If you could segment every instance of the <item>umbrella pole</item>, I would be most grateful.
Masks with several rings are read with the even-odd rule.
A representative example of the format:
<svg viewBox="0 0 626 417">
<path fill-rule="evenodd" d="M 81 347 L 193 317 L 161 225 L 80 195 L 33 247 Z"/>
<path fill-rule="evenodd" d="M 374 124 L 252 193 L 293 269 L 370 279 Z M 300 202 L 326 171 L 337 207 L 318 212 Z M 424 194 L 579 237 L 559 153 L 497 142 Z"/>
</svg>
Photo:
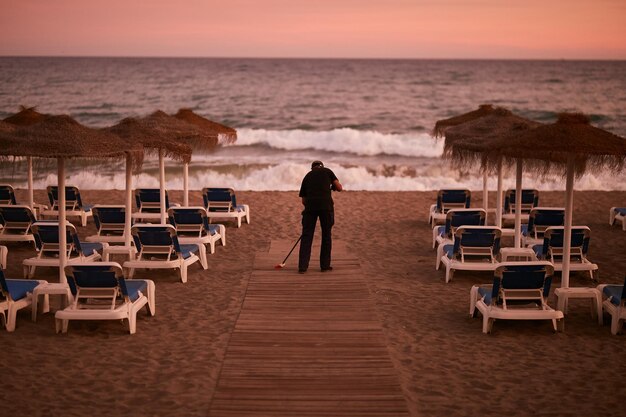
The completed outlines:
<svg viewBox="0 0 626 417">
<path fill-rule="evenodd" d="M 28 204 L 32 212 L 35 213 L 34 210 L 34 201 L 33 170 L 33 166 L 32 157 L 28 155 L 27 160 L 27 164 L 28 174 L 27 178 L 28 184 Z"/>
<path fill-rule="evenodd" d="M 125 184 L 126 188 L 125 201 L 125 214 L 124 237 L 124 244 L 127 248 L 131 246 L 131 234 L 132 212 L 132 159 L 130 153 L 127 153 L 126 158 L 126 173 Z"/>
<path fill-rule="evenodd" d="M 189 164 L 184 162 L 183 169 L 184 176 L 183 181 L 184 194 L 183 201 L 183 206 L 188 208 L 189 204 Z"/>
<path fill-rule="evenodd" d="M 569 155 L 567 169 L 566 190 L 565 213 L 564 237 L 561 287 L 564 288 L 569 288 L 570 259 L 571 249 L 571 233 L 573 213 L 573 195 L 574 173 L 574 157 Z"/>
<path fill-rule="evenodd" d="M 497 185 L 496 208 L 496 226 L 502 228 L 502 211 L 503 213 L 502 188 L 503 177 L 502 166 L 502 159 L 500 159 L 498 163 L 498 174 Z"/>
<path fill-rule="evenodd" d="M 523 163 L 522 159 L 518 158 L 517 160 L 516 179 L 516 188 L 515 215 L 515 243 L 514 248 L 521 248 L 521 203 L 522 199 L 521 198 Z"/>
<path fill-rule="evenodd" d="M 488 219 L 488 176 L 486 168 L 483 173 L 483 207 L 486 213 Z"/>
<path fill-rule="evenodd" d="M 165 173 L 164 156 L 164 152 L 163 148 L 159 148 L 159 171 L 160 193 L 160 223 L 164 225 L 166 222 L 167 215 L 166 211 L 165 192 Z"/>
<path fill-rule="evenodd" d="M 59 236 L 59 283 L 67 283 L 67 281 L 64 270 L 67 260 L 67 234 L 65 217 L 66 219 L 66 205 L 65 182 L 65 170 L 64 164 L 65 160 L 62 158 L 57 158 L 58 168 L 58 214 Z"/>
</svg>

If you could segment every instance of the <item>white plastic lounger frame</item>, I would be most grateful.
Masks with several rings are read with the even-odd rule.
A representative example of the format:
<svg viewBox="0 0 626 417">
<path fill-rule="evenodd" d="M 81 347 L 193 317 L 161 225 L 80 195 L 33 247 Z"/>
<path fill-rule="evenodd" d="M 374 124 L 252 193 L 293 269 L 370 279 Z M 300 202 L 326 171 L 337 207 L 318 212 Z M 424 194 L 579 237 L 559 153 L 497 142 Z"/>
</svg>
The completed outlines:
<svg viewBox="0 0 626 417">
<path fill-rule="evenodd" d="M 86 242 L 105 242 L 110 244 L 117 243 L 124 244 L 125 242 L 124 230 L 125 224 L 125 206 L 121 205 L 94 205 L 92 208 L 93 216 L 97 229 L 97 234 L 86 237 Z"/>
<path fill-rule="evenodd" d="M 36 218 L 30 207 L 25 205 L 0 205 L 0 216 L 5 224 L 0 229 L 0 242 L 30 242 L 35 243 L 34 237 L 30 229 L 32 225 L 36 222 Z"/>
<path fill-rule="evenodd" d="M 453 240 L 454 233 L 458 227 L 465 225 L 484 225 L 487 217 L 487 214 L 485 210 L 481 208 L 470 208 L 464 209 L 452 209 L 447 212 L 444 225 L 433 227 L 433 248 L 444 243 L 451 243 Z M 449 223 L 451 237 L 445 233 Z"/>
<path fill-rule="evenodd" d="M 68 283 L 75 293 L 73 302 L 66 309 L 57 311 L 55 315 L 56 331 L 67 333 L 69 320 L 128 320 L 130 334 L 134 334 L 136 330 L 136 315 L 146 305 L 149 315 L 154 316 L 156 311 L 155 300 L 155 283 L 151 280 L 124 280 L 122 267 L 118 263 L 112 262 L 97 262 L 65 267 Z M 88 276 L 92 273 L 91 281 L 97 281 L 106 283 L 92 286 L 87 285 L 81 286 L 81 278 L 75 275 L 79 272 Z M 101 274 L 94 278 L 94 274 Z M 111 275 L 115 277 L 111 280 Z"/>
<path fill-rule="evenodd" d="M 219 241 L 225 247 L 225 226 L 221 224 L 210 225 L 206 210 L 202 207 L 184 207 L 180 208 L 169 208 L 168 215 L 171 224 L 175 226 L 178 237 L 179 244 L 193 244 L 202 245 L 204 249 L 199 251 L 200 259 L 202 265 L 204 269 L 208 269 L 207 248 L 209 249 L 211 254 L 215 253 L 215 244 Z"/>
<path fill-rule="evenodd" d="M 548 227 L 555 226 L 563 226 L 565 215 L 565 209 L 558 207 L 536 207 L 530 210 L 528 224 L 526 230 L 522 238 L 522 246 L 530 246 L 544 242 L 543 241 L 543 234 Z M 542 222 L 546 220 L 553 223 L 551 224 L 546 224 Z M 554 224 L 560 218 L 562 219 L 560 224 Z"/>
<path fill-rule="evenodd" d="M 79 217 L 81 220 L 81 224 L 84 228 L 87 224 L 88 218 L 92 216 L 91 206 L 83 204 L 80 191 L 76 186 L 66 186 L 66 217 Z M 48 186 L 47 191 L 52 208 L 41 211 L 41 218 L 47 217 L 58 218 L 59 214 L 58 205 L 58 187 L 54 186 Z M 54 195 L 55 189 L 57 193 L 57 197 L 55 199 Z"/>
<path fill-rule="evenodd" d="M 123 264 L 124 269 L 129 271 L 127 275 L 129 279 L 133 278 L 135 269 L 180 269 L 181 282 L 186 283 L 188 275 L 187 270 L 190 265 L 200 260 L 199 257 L 193 252 L 207 249 L 203 245 L 193 244 L 195 251 L 179 252 L 176 246 L 181 246 L 177 239 L 176 230 L 172 225 L 142 224 L 137 224 L 132 227 L 131 232 L 137 248 L 139 252 L 135 260 L 127 261 Z M 150 234 L 152 228 L 156 234 L 167 233 L 169 238 L 163 235 L 162 243 L 155 244 L 142 241 L 142 234 L 146 233 Z"/>
<path fill-rule="evenodd" d="M 96 261 L 100 259 L 101 255 L 96 251 L 108 247 L 108 243 L 81 243 L 75 228 L 71 223 L 67 222 L 67 230 L 71 238 L 67 240 L 66 247 L 67 265 Z M 36 257 L 24 259 L 23 264 L 24 278 L 33 278 L 37 267 L 59 267 L 59 253 L 60 249 L 58 240 L 54 240 L 49 242 L 45 239 L 39 238 L 41 246 Z M 52 226 L 56 228 L 56 239 L 58 239 L 58 222 L 38 222 L 32 225 L 34 235 L 39 235 L 38 229 Z M 87 251 L 84 250 L 87 246 Z"/>
<path fill-rule="evenodd" d="M 584 238 L 580 242 L 576 242 L 572 239 L 572 245 L 570 248 L 570 258 L 569 271 L 584 271 L 589 272 L 591 280 L 594 280 L 594 272 L 598 270 L 598 265 L 590 261 L 587 257 L 586 248 L 588 248 L 590 236 L 590 229 L 586 226 L 572 226 L 572 237 L 579 233 L 584 234 Z M 550 226 L 544 232 L 544 238 L 543 249 L 547 249 L 547 253 L 542 254 L 544 258 L 552 263 L 556 271 L 562 272 L 563 268 L 563 260 L 564 248 L 550 245 L 550 238 L 553 234 L 558 233 L 563 234 L 564 226 Z"/>
<path fill-rule="evenodd" d="M 233 204 L 233 200 L 235 197 L 235 193 L 233 189 L 225 188 L 204 188 L 202 191 L 204 203 L 205 203 L 208 217 L 210 222 L 214 219 L 235 219 L 237 223 L 237 228 L 241 227 L 242 219 L 245 218 L 247 224 L 250 224 L 250 207 L 246 204 Z M 215 199 L 214 195 L 220 195 L 222 198 Z M 227 193 L 231 198 L 230 200 L 226 198 Z"/>
<path fill-rule="evenodd" d="M 447 212 L 452 209 L 456 209 L 469 208 L 471 199 L 471 191 L 467 189 L 443 189 L 438 191 L 437 198 L 437 203 L 431 205 L 429 209 L 429 222 L 433 228 L 439 223 L 445 222 Z M 461 201 L 456 201 L 461 199 L 453 198 L 454 201 L 446 201 L 445 194 L 458 196 L 461 194 L 465 194 L 465 200 Z"/>
<path fill-rule="evenodd" d="M 482 329 L 483 333 L 491 333 L 494 321 L 499 319 L 508 320 L 551 320 L 555 332 L 559 330 L 559 324 L 563 324 L 563 312 L 551 308 L 547 303 L 546 288 L 549 293 L 550 281 L 554 271 L 551 263 L 544 261 L 535 261 L 531 262 L 506 262 L 499 264 L 494 273 L 494 283 L 485 285 L 474 285 L 470 291 L 470 317 L 474 317 L 477 308 L 483 317 L 483 324 Z M 519 282 L 513 285 L 507 284 L 505 278 L 506 271 L 521 273 L 521 278 L 532 267 L 539 268 L 531 273 L 540 273 L 544 277 L 537 282 L 529 281 L 529 285 Z M 498 285 L 497 299 L 493 299 L 493 290 L 496 284 Z M 522 267 L 525 271 L 519 271 Z"/>
<path fill-rule="evenodd" d="M 616 335 L 622 332 L 624 322 L 626 319 L 626 292 L 624 288 L 626 287 L 626 277 L 623 285 L 618 285 L 600 284 L 597 288 L 603 296 L 604 300 L 602 305 L 605 312 L 606 312 L 612 317 L 611 324 L 611 334 Z"/>
<path fill-rule="evenodd" d="M 617 222 L 621 223 L 623 232 L 624 231 L 626 231 L 626 213 L 626 207 L 611 207 L 609 214 L 609 224 L 612 225 L 617 221 Z"/>
<path fill-rule="evenodd" d="M 529 213 L 535 207 L 539 197 L 539 191 L 535 189 L 522 189 L 521 214 L 521 223 L 528 223 Z M 515 201 L 516 195 L 515 197 L 516 189 L 510 189 L 505 192 L 505 207 L 502 216 L 502 221 L 515 221 L 515 210 L 516 206 Z"/>
<path fill-rule="evenodd" d="M 445 265 L 446 269 L 445 282 L 447 283 L 451 280 L 455 270 L 478 271 L 494 271 L 498 264 L 496 258 L 499 251 L 501 235 L 501 229 L 493 226 L 462 226 L 456 229 L 454 243 L 445 245 L 441 245 L 442 249 L 441 263 Z M 463 241 L 469 241 L 469 236 L 474 232 L 484 236 L 481 243 L 472 246 L 466 245 Z M 437 268 L 438 270 L 440 265 L 438 262 Z"/>
<path fill-rule="evenodd" d="M 161 221 L 162 215 L 161 217 L 160 189 L 139 188 L 134 191 L 135 202 L 138 211 L 132 214 L 132 218 L 141 221 Z M 176 207 L 180 206 L 179 204 L 170 202 L 167 190 L 165 190 L 165 207 L 166 211 L 171 207 Z"/>
<path fill-rule="evenodd" d="M 48 281 L 40 280 L 5 279 L 3 272 L 0 269 L 0 293 L 4 297 L 0 301 L 0 317 L 8 332 L 14 331 L 16 326 L 17 312 L 21 309 L 32 305 L 32 291 L 39 285 L 46 284 Z"/>
</svg>

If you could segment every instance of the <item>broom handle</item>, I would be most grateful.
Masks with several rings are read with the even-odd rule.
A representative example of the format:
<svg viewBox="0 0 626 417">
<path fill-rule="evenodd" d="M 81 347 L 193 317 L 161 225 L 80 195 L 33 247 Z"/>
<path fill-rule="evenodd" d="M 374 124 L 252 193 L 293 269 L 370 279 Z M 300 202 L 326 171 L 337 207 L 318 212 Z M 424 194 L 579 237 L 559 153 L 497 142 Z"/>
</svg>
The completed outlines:
<svg viewBox="0 0 626 417">
<path fill-rule="evenodd" d="M 293 251 L 300 241 L 302 237 L 301 235 L 297 240 L 294 245 L 287 255 L 285 259 L 283 260 L 282 264 L 284 264 L 287 260 Z"/>
</svg>

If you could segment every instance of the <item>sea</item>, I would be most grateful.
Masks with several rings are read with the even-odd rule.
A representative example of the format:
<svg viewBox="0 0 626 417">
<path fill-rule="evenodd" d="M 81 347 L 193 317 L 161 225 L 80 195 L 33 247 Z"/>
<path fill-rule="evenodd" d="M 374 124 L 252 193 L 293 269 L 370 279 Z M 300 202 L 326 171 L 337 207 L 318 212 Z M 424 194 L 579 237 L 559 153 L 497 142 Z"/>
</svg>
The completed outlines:
<svg viewBox="0 0 626 417">
<path fill-rule="evenodd" d="M 102 128 L 129 116 L 144 116 L 158 109 L 173 114 L 180 108 L 190 108 L 201 115 L 236 128 L 239 136 L 235 143 L 221 145 L 212 153 L 194 154 L 190 167 L 190 189 L 225 185 L 238 190 L 297 190 L 312 161 L 321 160 L 336 173 L 346 190 L 399 191 L 434 190 L 447 187 L 464 187 L 481 190 L 483 178 L 478 168 L 456 169 L 441 158 L 443 143 L 429 135 L 437 120 L 470 111 L 485 103 L 506 107 L 519 115 L 542 122 L 555 122 L 558 112 L 575 111 L 589 115 L 593 125 L 626 137 L 626 61 L 407 60 L 311 59 L 18 57 L 0 57 L 0 117 L 4 118 L 18 111 L 21 104 L 44 113 L 68 114 L 87 126 Z M 98 163 L 75 160 L 68 163 L 68 183 L 87 189 L 124 189 L 124 170 L 121 163 Z M 607 172 L 586 174 L 575 182 L 576 190 L 626 190 L 625 175 Z M 0 169 L 0 181 L 24 188 L 26 182 L 26 163 L 18 158 Z M 547 190 L 564 190 L 562 176 L 539 177 L 525 173 L 524 186 Z M 139 187 L 158 187 L 156 158 L 148 157 L 134 183 Z M 50 166 L 36 164 L 35 187 L 40 189 L 56 182 L 56 172 Z M 167 188 L 182 189 L 182 167 L 175 161 L 166 161 Z M 514 187 L 514 167 L 506 167 L 504 188 Z M 489 187 L 496 188 L 493 177 Z"/>
</svg>

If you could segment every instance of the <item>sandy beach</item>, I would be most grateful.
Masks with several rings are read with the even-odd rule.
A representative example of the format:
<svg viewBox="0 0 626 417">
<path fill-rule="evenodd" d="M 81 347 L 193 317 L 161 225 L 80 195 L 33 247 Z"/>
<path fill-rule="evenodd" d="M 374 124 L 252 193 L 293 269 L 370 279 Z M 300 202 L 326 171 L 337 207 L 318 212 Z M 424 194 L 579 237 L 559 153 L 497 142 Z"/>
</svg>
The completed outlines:
<svg viewBox="0 0 626 417">
<path fill-rule="evenodd" d="M 473 284 L 491 282 L 491 274 L 457 272 L 450 283 L 444 284 L 444 271 L 434 270 L 435 253 L 431 246 L 432 232 L 427 221 L 427 211 L 437 192 L 347 192 L 335 195 L 336 219 L 333 238 L 344 242 L 357 254 L 385 334 L 388 348 L 412 416 L 580 416 L 618 415 L 623 408 L 623 377 L 626 373 L 626 336 L 611 336 L 607 319 L 601 328 L 591 317 L 588 300 L 571 300 L 564 333 L 553 333 L 549 322 L 496 322 L 491 335 L 481 333 L 481 320 L 468 318 L 469 289 Z M 296 192 L 237 192 L 237 201 L 251 206 L 252 224 L 238 228 L 227 222 L 227 245 L 209 256 L 209 270 L 204 272 L 198 264 L 190 267 L 188 284 L 182 284 L 174 271 L 138 271 L 137 277 L 154 279 L 157 287 L 157 316 L 138 315 L 137 333 L 131 336 L 119 322 L 71 322 L 68 335 L 55 334 L 53 314 L 40 314 L 36 323 L 31 322 L 29 308 L 19 312 L 15 333 L 0 332 L 3 359 L 0 374 L 3 383 L 1 415 L 12 416 L 203 416 L 208 414 L 229 340 L 243 302 L 256 251 L 267 251 L 272 239 L 296 240 L 300 232 L 300 202 Z M 626 192 L 576 191 L 574 224 L 590 226 L 592 233 L 589 258 L 599 265 L 599 283 L 623 283 L 626 260 L 626 234 L 618 226 L 608 226 L 608 207 L 625 204 Z M 35 255 L 29 244 L 9 244 L 8 277 L 22 277 L 22 259 Z M 123 191 L 82 191 L 84 202 L 122 204 Z M 540 192 L 542 206 L 563 206 L 563 192 Z M 584 273 L 573 273 L 570 286 L 595 286 Z M 57 281 L 56 270 L 41 268 L 36 278 Z M 86 228 L 78 228 L 81 238 L 96 233 L 92 219 Z M 191 205 L 201 203 L 200 191 L 190 192 Z M 170 191 L 170 200 L 182 203 L 182 192 Z M 481 192 L 474 191 L 472 204 L 481 206 Z M 45 192 L 37 189 L 34 200 L 45 202 Z M 26 201 L 26 190 L 17 190 L 18 201 Z M 490 193 L 490 206 L 495 206 L 495 193 Z M 287 265 L 295 268 L 297 255 Z M 551 295 L 550 304 L 555 307 L 557 301 Z M 553 289 L 561 284 L 557 277 Z"/>
</svg>

